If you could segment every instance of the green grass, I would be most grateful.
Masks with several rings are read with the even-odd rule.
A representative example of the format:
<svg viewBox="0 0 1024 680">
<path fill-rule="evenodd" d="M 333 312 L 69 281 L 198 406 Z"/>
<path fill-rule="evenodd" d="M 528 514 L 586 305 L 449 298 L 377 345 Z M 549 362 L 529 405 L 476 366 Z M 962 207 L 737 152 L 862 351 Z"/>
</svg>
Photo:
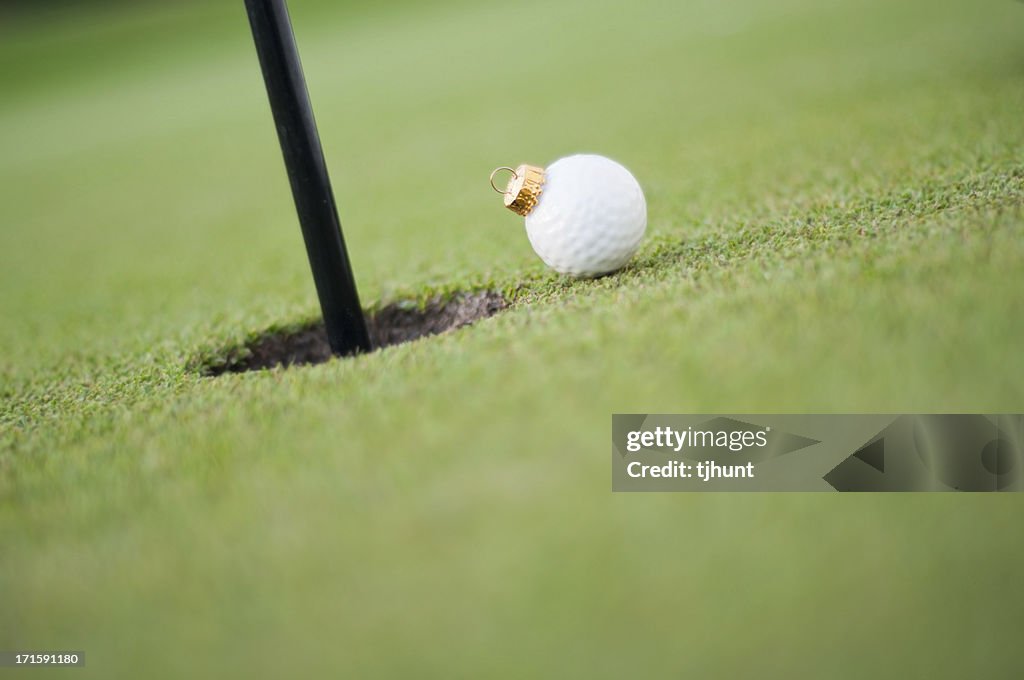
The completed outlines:
<svg viewBox="0 0 1024 680">
<path fill-rule="evenodd" d="M 0 550 L 0 648 L 86 649 L 89 665 L 75 677 L 631 677 L 1014 677 L 1024 601 L 1018 495 L 612 495 L 607 450 L 612 412 L 1020 412 L 1024 407 L 1024 73 L 1024 6 L 1014 2 L 644 2 L 406 3 L 383 11 L 293 0 L 292 11 L 355 270 L 366 305 L 493 286 L 516 300 L 509 311 L 458 332 L 315 367 L 201 379 L 193 362 L 263 330 L 315 318 L 317 307 L 241 2 L 73 10 L 0 28 Z M 548 274 L 530 250 L 519 218 L 504 210 L 486 182 L 493 166 L 544 162 L 578 151 L 599 152 L 624 162 L 645 186 L 649 235 L 634 264 L 616 276 L 578 283 Z"/>
</svg>

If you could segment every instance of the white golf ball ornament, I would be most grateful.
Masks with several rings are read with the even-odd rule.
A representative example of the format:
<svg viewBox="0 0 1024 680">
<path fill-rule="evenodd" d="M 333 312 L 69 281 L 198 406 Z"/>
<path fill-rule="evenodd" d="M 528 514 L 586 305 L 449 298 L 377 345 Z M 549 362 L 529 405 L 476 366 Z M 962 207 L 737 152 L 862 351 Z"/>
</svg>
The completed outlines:
<svg viewBox="0 0 1024 680">
<path fill-rule="evenodd" d="M 599 155 L 580 154 L 559 159 L 545 169 L 523 164 L 514 169 L 506 167 L 496 169 L 491 176 L 492 187 L 504 196 L 505 206 L 524 217 L 529 241 L 540 258 L 555 271 L 580 278 L 594 277 L 613 272 L 625 266 L 637 250 L 646 228 L 646 202 L 640 185 L 630 172 L 617 162 Z M 494 175 L 502 170 L 513 173 L 504 192 L 494 186 Z"/>
</svg>

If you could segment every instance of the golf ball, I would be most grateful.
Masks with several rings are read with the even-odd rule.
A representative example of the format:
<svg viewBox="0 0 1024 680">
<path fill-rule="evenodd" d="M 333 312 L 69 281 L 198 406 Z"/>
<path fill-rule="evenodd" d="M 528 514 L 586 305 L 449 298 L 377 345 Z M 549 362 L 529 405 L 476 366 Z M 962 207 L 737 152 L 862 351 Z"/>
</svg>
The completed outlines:
<svg viewBox="0 0 1024 680">
<path fill-rule="evenodd" d="M 613 272 L 624 266 L 637 250 L 646 228 L 646 201 L 640 185 L 631 173 L 619 163 L 600 155 L 580 154 L 559 159 L 544 170 L 544 183 L 535 207 L 525 216 L 526 231 L 531 245 L 542 260 L 553 269 L 561 273 L 583 278 L 594 277 Z"/>
</svg>

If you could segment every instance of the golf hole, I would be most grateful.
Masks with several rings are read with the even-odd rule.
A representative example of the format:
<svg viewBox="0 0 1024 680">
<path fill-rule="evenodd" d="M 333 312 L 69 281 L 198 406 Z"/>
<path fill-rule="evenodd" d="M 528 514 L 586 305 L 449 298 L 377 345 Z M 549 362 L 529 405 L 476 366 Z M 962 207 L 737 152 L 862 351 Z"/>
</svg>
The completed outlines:
<svg viewBox="0 0 1024 680">
<path fill-rule="evenodd" d="M 422 305 L 412 301 L 399 301 L 365 314 L 373 351 L 470 325 L 476 321 L 493 315 L 507 307 L 507 300 L 494 290 L 473 293 L 460 293 L 445 299 L 435 298 Z M 199 362 L 203 375 L 212 377 L 230 373 L 237 373 L 283 367 L 323 363 L 333 358 L 323 322 L 319 321 L 300 328 L 266 332 L 243 346 L 227 350 L 215 359 L 207 359 Z"/>
</svg>

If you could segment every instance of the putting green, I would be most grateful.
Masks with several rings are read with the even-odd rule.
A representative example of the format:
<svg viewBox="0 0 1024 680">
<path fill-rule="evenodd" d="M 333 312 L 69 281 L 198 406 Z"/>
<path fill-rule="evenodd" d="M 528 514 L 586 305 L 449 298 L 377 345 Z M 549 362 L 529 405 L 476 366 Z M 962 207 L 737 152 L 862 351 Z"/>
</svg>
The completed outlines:
<svg viewBox="0 0 1024 680">
<path fill-rule="evenodd" d="M 194 365 L 269 329 L 298 326 L 316 317 L 317 306 L 242 3 L 118 4 L 4 21 L 0 29 L 0 581 L 0 649 L 79 649 L 88 655 L 81 677 L 245 676 L 718 677 L 1013 676 L 1023 597 L 1018 495 L 612 495 L 607 441 L 612 412 L 1020 412 L 1024 407 L 1024 145 L 1023 4 L 1005 1 L 582 2 L 410 3 L 371 10 L 292 0 L 293 17 L 357 280 L 367 307 L 464 290 L 497 289 L 514 301 L 509 310 L 452 333 L 316 366 L 203 378 Z M 648 195 L 649 234 L 634 264 L 615 276 L 577 283 L 548 273 L 530 250 L 522 225 L 486 185 L 493 166 L 551 161 L 579 151 L 603 153 L 631 168 Z"/>
</svg>

